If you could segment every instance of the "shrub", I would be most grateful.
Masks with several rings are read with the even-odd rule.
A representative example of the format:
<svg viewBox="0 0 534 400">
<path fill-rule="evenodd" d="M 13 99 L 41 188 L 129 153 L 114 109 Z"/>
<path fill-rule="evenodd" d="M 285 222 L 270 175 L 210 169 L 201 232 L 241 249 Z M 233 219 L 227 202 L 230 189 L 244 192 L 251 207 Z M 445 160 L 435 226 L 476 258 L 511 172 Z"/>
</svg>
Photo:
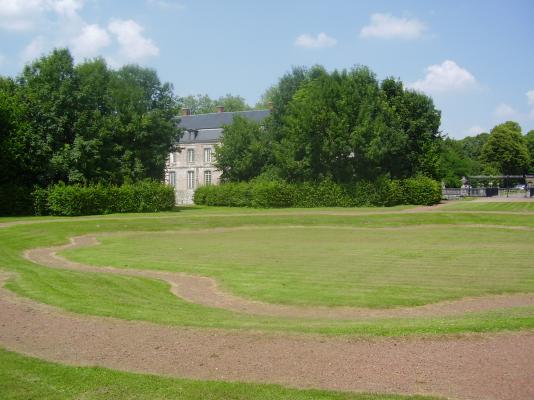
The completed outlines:
<svg viewBox="0 0 534 400">
<path fill-rule="evenodd" d="M 101 184 L 87 186 L 58 184 L 47 189 L 46 203 L 50 214 L 67 216 L 101 214 L 135 212 L 154 212 L 172 209 L 175 204 L 174 189 L 156 181 L 144 181 L 133 184 L 127 184 L 120 186 L 108 186 Z M 38 193 L 35 197 L 35 203 L 44 204 L 43 193 Z"/>
<path fill-rule="evenodd" d="M 439 203 L 441 199 L 441 187 L 439 183 L 429 178 L 423 177 L 401 180 L 392 180 L 381 178 L 373 182 L 363 181 L 350 185 L 343 185 L 327 180 L 317 183 L 310 182 L 297 184 L 292 184 L 277 180 L 270 181 L 262 179 L 239 183 L 226 183 L 216 186 L 204 186 L 197 189 L 194 196 L 194 204 L 218 206 L 269 208 L 292 207 L 335 207 L 392 206 L 401 204 L 428 205 Z"/>
</svg>

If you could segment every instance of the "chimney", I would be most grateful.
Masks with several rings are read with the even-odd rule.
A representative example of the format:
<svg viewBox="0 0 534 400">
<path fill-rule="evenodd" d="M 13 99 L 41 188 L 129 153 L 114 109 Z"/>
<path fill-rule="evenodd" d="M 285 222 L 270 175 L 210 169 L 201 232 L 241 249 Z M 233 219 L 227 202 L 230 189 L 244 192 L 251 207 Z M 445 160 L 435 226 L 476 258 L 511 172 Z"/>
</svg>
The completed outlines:
<svg viewBox="0 0 534 400">
<path fill-rule="evenodd" d="M 182 108 L 181 111 L 181 116 L 190 116 L 191 114 L 191 109 L 189 108 Z"/>
<path fill-rule="evenodd" d="M 216 106 L 217 113 L 220 113 L 224 112 L 224 106 L 220 105 L 218 106 Z"/>
</svg>

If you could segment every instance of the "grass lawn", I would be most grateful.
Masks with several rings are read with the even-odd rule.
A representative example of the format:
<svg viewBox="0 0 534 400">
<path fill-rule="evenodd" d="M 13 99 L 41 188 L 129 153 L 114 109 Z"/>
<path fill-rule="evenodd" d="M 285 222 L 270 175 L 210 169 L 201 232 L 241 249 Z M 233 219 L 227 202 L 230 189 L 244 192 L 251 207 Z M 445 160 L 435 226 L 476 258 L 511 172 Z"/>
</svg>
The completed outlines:
<svg viewBox="0 0 534 400">
<path fill-rule="evenodd" d="M 23 249 L 64 243 L 68 237 L 88 233 L 127 232 L 116 237 L 104 237 L 104 246 L 76 250 L 68 256 L 95 264 L 167 269 L 214 276 L 228 289 L 246 297 L 281 303 L 386 307 L 420 304 L 465 296 L 496 293 L 534 292 L 534 268 L 531 262 L 534 251 L 530 245 L 534 232 L 522 230 L 497 229 L 492 226 L 525 226 L 534 228 L 534 217 L 520 215 L 432 213 L 404 214 L 396 212 L 364 215 L 328 215 L 317 213 L 282 215 L 275 212 L 247 210 L 241 215 L 235 215 L 240 209 L 224 210 L 198 209 L 171 213 L 63 219 L 0 229 L 0 268 L 18 273 L 6 286 L 23 296 L 79 313 L 183 326 L 299 332 L 335 335 L 394 335 L 478 332 L 534 328 L 534 306 L 447 317 L 393 318 L 372 318 L 350 321 L 298 319 L 252 316 L 188 303 L 173 296 L 164 282 L 148 279 L 54 270 L 28 262 L 21 257 Z M 216 233 L 205 228 L 230 228 L 247 226 L 247 230 L 229 230 Z M 491 225 L 491 228 L 461 227 L 467 225 Z M 373 229 L 392 226 L 399 229 Z"/>
<path fill-rule="evenodd" d="M 70 259 L 95 265 L 176 271 L 213 277 L 229 290 L 247 298 L 275 303 L 306 305 L 351 306 L 382 308 L 398 306 L 413 306 L 468 296 L 531 291 L 534 287 L 534 268 L 525 268 L 525 260 L 534 260 L 534 231 L 495 230 L 441 226 L 407 227 L 392 230 L 320 226 L 301 228 L 267 227 L 232 230 L 187 230 L 158 233 L 128 233 L 122 236 L 100 237 L 103 245 L 62 252 Z"/>
<path fill-rule="evenodd" d="M 470 211 L 492 211 L 499 212 L 497 211 L 512 212 L 534 212 L 534 201 L 514 201 L 506 202 L 488 201 L 484 202 L 470 201 L 455 201 L 448 204 L 443 208 L 447 210 Z"/>
<path fill-rule="evenodd" d="M 431 397 L 364 394 L 357 394 L 311 390 L 303 390 L 291 389 L 276 385 L 234 383 L 207 381 L 198 381 L 119 372 L 103 368 L 85 367 L 72 367 L 38 360 L 0 349 L 0 397 L 4 400 L 40 400 L 47 399 L 62 400 L 73 399 L 96 400 L 140 399 L 155 400 L 187 399 L 248 400 L 278 399 L 293 400 L 306 400 L 310 399 L 325 400 L 427 400 L 436 399 Z"/>
</svg>

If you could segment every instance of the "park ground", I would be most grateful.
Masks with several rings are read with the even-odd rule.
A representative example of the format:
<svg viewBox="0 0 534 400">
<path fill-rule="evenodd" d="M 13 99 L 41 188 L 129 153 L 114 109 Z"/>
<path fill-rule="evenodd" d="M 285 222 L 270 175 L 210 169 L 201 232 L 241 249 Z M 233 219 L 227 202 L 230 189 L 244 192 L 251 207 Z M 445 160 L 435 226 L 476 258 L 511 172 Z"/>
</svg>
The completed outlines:
<svg viewBox="0 0 534 400">
<path fill-rule="evenodd" d="M 95 216 L 70 218 L 37 217 L 0 219 L 0 392 L 8 399 L 127 399 L 211 398 L 216 399 L 534 399 L 534 201 L 458 201 L 431 207 L 260 210 L 190 207 L 166 213 Z"/>
</svg>

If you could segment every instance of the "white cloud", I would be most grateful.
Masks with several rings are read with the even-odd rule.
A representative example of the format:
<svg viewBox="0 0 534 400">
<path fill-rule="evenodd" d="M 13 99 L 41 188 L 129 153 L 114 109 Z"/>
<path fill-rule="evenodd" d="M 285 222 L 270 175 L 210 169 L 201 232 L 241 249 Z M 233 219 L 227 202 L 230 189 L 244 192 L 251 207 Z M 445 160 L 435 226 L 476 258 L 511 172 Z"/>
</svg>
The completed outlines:
<svg viewBox="0 0 534 400">
<path fill-rule="evenodd" d="M 503 103 L 500 103 L 496 108 L 494 112 L 495 117 L 500 118 L 498 119 L 503 119 L 515 117 L 519 114 L 517 112 L 514 108 L 507 104 Z"/>
<path fill-rule="evenodd" d="M 77 11 L 83 7 L 84 0 L 0 0 L 0 28 L 12 31 L 31 31 L 41 26 L 48 13 L 54 13 L 59 16 L 70 17 L 77 15 Z"/>
<path fill-rule="evenodd" d="M 137 61 L 150 57 L 159 55 L 159 48 L 155 45 L 151 39 L 146 38 L 142 35 L 144 28 L 132 20 L 125 20 L 115 19 L 110 22 L 108 26 L 109 31 L 116 36 L 116 38 L 119 44 L 119 54 L 126 62 Z"/>
<path fill-rule="evenodd" d="M 297 37 L 294 44 L 296 46 L 308 48 L 319 48 L 332 47 L 337 44 L 337 40 L 335 38 L 328 36 L 326 33 L 322 32 L 315 37 L 311 35 L 307 34 L 302 34 Z"/>
<path fill-rule="evenodd" d="M 466 132 L 468 136 L 475 136 L 481 133 L 486 131 L 486 130 L 478 125 L 475 125 L 468 129 Z"/>
<path fill-rule="evenodd" d="M 101 49 L 111 45 L 111 39 L 107 31 L 96 24 L 92 24 L 90 25 L 86 25 L 82 30 L 80 34 L 71 41 L 71 48 L 74 56 L 83 58 L 84 57 L 93 57 L 99 55 Z"/>
<path fill-rule="evenodd" d="M 454 62 L 450 60 L 445 60 L 443 63 L 430 66 L 426 68 L 426 76 L 422 79 L 412 83 L 408 86 L 414 89 L 426 92 L 438 92 L 457 91 L 466 89 L 475 85 L 476 81 L 474 77 L 471 73 Z"/>
<path fill-rule="evenodd" d="M 44 36 L 37 36 L 24 48 L 21 54 L 21 58 L 22 62 L 29 62 L 43 55 L 45 51 L 46 47 L 46 42 Z"/>
<path fill-rule="evenodd" d="M 389 14 L 376 13 L 371 15 L 370 23 L 362 28 L 360 32 L 360 37 L 365 38 L 379 38 L 388 39 L 397 38 L 406 40 L 419 38 L 426 29 L 426 25 L 421 21 L 414 18 L 396 17 Z"/>
</svg>

